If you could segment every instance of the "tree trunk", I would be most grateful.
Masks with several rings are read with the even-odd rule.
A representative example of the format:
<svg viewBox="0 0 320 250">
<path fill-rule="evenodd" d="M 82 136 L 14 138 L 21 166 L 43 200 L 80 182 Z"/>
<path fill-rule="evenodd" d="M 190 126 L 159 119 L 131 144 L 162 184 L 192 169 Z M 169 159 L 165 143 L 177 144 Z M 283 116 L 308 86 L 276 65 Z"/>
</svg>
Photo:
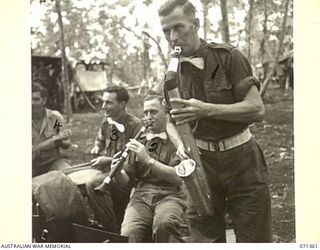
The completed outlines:
<svg viewBox="0 0 320 250">
<path fill-rule="evenodd" d="M 273 63 L 272 67 L 269 72 L 266 78 L 263 83 L 262 88 L 261 86 L 260 93 L 263 97 L 269 84 L 271 80 L 276 68 L 278 64 L 278 59 L 279 59 L 282 48 L 285 32 L 286 25 L 287 19 L 288 9 L 290 1 L 291 0 L 286 0 L 285 5 L 284 15 L 280 37 L 279 43 L 275 59 Z"/>
<path fill-rule="evenodd" d="M 58 21 L 60 33 L 61 54 L 62 60 L 62 80 L 64 91 L 64 112 L 66 116 L 66 121 L 69 122 L 71 118 L 72 112 L 71 106 L 70 89 L 69 77 L 68 66 L 68 61 L 65 52 L 64 36 L 63 25 L 61 10 L 60 0 L 55 1 L 56 5 L 56 9 L 58 16 Z"/>
<path fill-rule="evenodd" d="M 149 72 L 150 67 L 149 50 L 148 37 L 144 36 L 143 37 L 142 41 L 143 45 L 143 59 L 142 57 L 143 63 L 143 78 L 147 84 L 148 82 Z M 148 25 L 146 24 L 145 23 L 144 29 L 148 29 Z"/>
<path fill-rule="evenodd" d="M 209 1 L 205 0 L 200 1 L 202 2 L 203 10 L 203 27 L 204 37 L 205 41 L 207 39 L 207 35 L 209 27 L 208 18 L 208 2 Z"/>
<path fill-rule="evenodd" d="M 159 55 L 161 58 L 162 62 L 165 66 L 166 69 L 167 67 L 167 61 L 162 51 L 158 41 L 154 38 L 147 32 L 146 31 L 142 31 L 142 35 L 143 34 L 147 36 L 153 41 L 156 43 L 158 49 Z"/>
<path fill-rule="evenodd" d="M 267 0 L 264 0 L 264 14 L 263 31 L 263 38 L 260 44 L 260 53 L 261 57 L 260 58 L 263 69 L 263 80 L 265 80 L 266 76 L 267 69 L 264 64 L 265 62 L 266 46 L 266 42 L 268 38 L 268 33 L 267 25 L 268 17 L 267 4 Z"/>
<path fill-rule="evenodd" d="M 230 41 L 229 29 L 228 20 L 227 2 L 227 0 L 220 0 L 220 6 L 222 18 L 222 31 L 223 39 L 224 43 L 229 43 Z"/>
<path fill-rule="evenodd" d="M 247 33 L 246 31 L 247 39 L 247 49 L 248 47 L 247 57 L 251 65 L 251 34 L 252 24 L 254 4 L 254 0 L 250 0 L 249 3 L 249 12 L 247 18 Z"/>
</svg>

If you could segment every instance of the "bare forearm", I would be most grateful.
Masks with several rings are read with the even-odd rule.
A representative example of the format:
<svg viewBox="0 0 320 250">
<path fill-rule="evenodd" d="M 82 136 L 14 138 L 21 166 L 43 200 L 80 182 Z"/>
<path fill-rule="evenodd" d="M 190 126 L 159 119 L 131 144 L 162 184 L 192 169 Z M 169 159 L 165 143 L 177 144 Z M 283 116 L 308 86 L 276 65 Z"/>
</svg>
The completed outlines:
<svg viewBox="0 0 320 250">
<path fill-rule="evenodd" d="M 214 104 L 206 103 L 206 118 L 210 118 L 213 119 L 230 121 L 237 122 L 251 123 L 252 122 L 262 121 L 264 116 L 265 111 L 263 106 L 256 106 L 251 103 L 247 101 L 242 101 L 242 102 L 231 104 Z"/>
<path fill-rule="evenodd" d="M 182 183 L 180 178 L 178 177 L 176 173 L 175 168 L 166 165 L 156 160 L 155 159 L 153 164 L 148 163 L 150 164 L 149 165 L 153 174 L 161 178 L 162 179 L 167 181 L 175 185 L 179 185 Z"/>
<path fill-rule="evenodd" d="M 240 122 L 249 123 L 262 120 L 264 115 L 264 106 L 256 86 L 252 86 L 247 93 L 243 100 L 236 103 L 228 104 L 221 104 L 207 103 L 193 98 L 186 100 L 175 98 L 170 99 L 171 103 L 178 104 L 183 107 L 172 109 L 170 112 L 172 118 L 175 119 L 177 125 L 181 124 L 195 120 L 202 119 L 215 119 Z"/>
</svg>

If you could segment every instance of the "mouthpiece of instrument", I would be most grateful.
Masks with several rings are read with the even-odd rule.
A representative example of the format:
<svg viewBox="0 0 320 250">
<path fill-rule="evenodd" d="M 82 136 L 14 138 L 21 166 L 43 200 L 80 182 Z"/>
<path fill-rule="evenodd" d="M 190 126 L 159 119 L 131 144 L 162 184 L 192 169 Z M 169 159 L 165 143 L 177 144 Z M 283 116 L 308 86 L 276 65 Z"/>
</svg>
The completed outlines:
<svg viewBox="0 0 320 250">
<path fill-rule="evenodd" d="M 143 118 L 142 121 L 143 125 L 146 127 L 150 126 L 151 124 L 151 119 L 149 119 Z"/>
<path fill-rule="evenodd" d="M 173 54 L 174 53 L 181 53 L 182 50 L 180 46 L 174 46 Z"/>
</svg>

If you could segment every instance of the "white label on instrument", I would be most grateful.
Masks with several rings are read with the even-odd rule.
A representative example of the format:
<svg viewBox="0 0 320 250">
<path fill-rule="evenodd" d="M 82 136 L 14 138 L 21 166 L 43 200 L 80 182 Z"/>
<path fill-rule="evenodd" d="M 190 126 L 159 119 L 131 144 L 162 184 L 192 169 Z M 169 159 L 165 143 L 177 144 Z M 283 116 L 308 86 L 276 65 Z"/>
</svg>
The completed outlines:
<svg viewBox="0 0 320 250">
<path fill-rule="evenodd" d="M 128 155 L 128 154 L 125 150 L 122 154 L 122 156 L 126 158 Z"/>
<path fill-rule="evenodd" d="M 195 170 L 195 168 L 196 164 L 194 160 L 190 159 L 185 159 L 180 162 L 180 164 L 175 167 L 177 175 L 180 177 L 186 177 L 191 175 Z"/>
<path fill-rule="evenodd" d="M 169 71 L 177 72 L 179 61 L 179 59 L 177 58 L 172 58 L 170 61 L 168 68 L 168 72 Z"/>
</svg>

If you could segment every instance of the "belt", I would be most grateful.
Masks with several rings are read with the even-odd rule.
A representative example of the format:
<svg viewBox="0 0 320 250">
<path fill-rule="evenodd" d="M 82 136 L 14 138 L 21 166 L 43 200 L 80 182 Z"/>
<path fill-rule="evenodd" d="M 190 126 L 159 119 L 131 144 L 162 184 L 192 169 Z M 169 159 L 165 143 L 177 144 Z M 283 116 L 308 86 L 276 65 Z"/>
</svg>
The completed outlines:
<svg viewBox="0 0 320 250">
<path fill-rule="evenodd" d="M 138 183 L 137 188 L 149 188 L 163 190 L 178 191 L 182 188 L 179 186 L 173 185 L 167 184 L 169 185 L 159 185 L 151 183 L 143 182 L 143 181 Z"/>
<path fill-rule="evenodd" d="M 228 138 L 218 141 L 206 141 L 199 139 L 195 139 L 196 146 L 202 149 L 210 151 L 225 151 L 234 148 L 243 144 L 249 141 L 252 136 L 250 132 L 249 128 L 246 129 L 240 133 Z"/>
</svg>

